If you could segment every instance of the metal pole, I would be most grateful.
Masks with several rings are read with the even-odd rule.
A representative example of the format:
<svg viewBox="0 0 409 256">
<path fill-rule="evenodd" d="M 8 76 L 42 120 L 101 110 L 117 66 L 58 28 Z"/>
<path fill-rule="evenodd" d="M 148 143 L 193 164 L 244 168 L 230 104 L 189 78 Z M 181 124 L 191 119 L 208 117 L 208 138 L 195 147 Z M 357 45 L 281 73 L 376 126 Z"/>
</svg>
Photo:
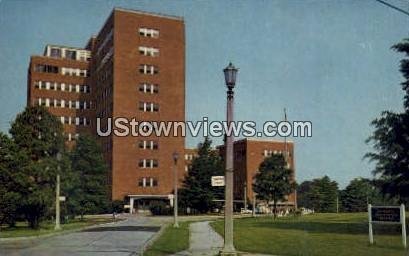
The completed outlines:
<svg viewBox="0 0 409 256">
<path fill-rule="evenodd" d="M 253 206 L 252 213 L 252 217 L 256 217 L 256 195 L 253 191 Z"/>
<path fill-rule="evenodd" d="M 177 180 L 178 182 L 177 171 L 177 161 L 178 160 L 174 159 L 174 168 L 173 166 L 174 172 L 174 224 L 173 226 L 177 228 L 179 227 L 178 220 L 178 187 Z"/>
<path fill-rule="evenodd" d="M 336 201 L 336 210 L 338 214 L 339 212 L 339 198 L 337 194 Z"/>
<path fill-rule="evenodd" d="M 231 134 L 226 134 L 226 164 L 225 177 L 226 181 L 225 188 L 225 228 L 224 247 L 220 255 L 236 255 L 236 254 L 233 242 L 233 147 L 234 139 Z M 229 126 L 232 125 L 233 119 L 233 111 L 234 93 L 232 88 L 229 88 L 227 92 L 227 123 Z"/>
<path fill-rule="evenodd" d="M 369 240 L 370 244 L 373 244 L 374 243 L 373 238 L 372 220 L 371 212 L 372 206 L 371 204 L 368 204 L 368 216 L 369 232 Z"/>
<path fill-rule="evenodd" d="M 402 239 L 403 247 L 405 248 L 407 247 L 406 238 L 406 229 L 405 212 L 405 208 L 404 204 L 401 204 L 400 211 L 401 220 L 402 226 Z"/>
<path fill-rule="evenodd" d="M 245 181 L 244 186 L 244 209 L 246 212 L 247 208 L 247 185 Z"/>
<path fill-rule="evenodd" d="M 61 229 L 60 222 L 60 176 L 61 175 L 57 174 L 56 185 L 56 203 L 55 226 L 55 230 L 59 230 Z"/>
</svg>

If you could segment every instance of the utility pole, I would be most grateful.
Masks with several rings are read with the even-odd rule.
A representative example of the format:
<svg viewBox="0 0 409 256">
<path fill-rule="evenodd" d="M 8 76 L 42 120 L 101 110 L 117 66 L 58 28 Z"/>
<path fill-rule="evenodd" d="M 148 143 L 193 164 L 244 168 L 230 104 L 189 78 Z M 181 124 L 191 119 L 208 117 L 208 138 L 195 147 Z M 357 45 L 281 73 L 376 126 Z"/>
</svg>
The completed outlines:
<svg viewBox="0 0 409 256">
<path fill-rule="evenodd" d="M 55 216 L 55 230 L 59 230 L 61 229 L 60 222 L 60 169 L 61 153 L 59 152 L 56 157 L 57 159 L 57 168 L 56 187 L 56 199 L 55 204 L 56 202 L 55 211 L 56 209 Z"/>
<path fill-rule="evenodd" d="M 247 208 L 247 184 L 248 183 L 244 182 L 244 196 L 243 194 L 244 198 L 244 209 L 246 212 Z"/>
<path fill-rule="evenodd" d="M 61 229 L 60 222 L 60 187 L 60 174 L 57 174 L 56 183 L 56 204 L 55 211 L 56 209 L 55 218 L 55 230 L 59 230 Z"/>
<path fill-rule="evenodd" d="M 174 223 L 173 227 L 177 228 L 179 227 L 178 220 L 178 181 L 177 168 L 177 164 L 178 158 L 179 156 L 177 152 L 174 152 L 173 155 L 174 164 L 173 168 L 174 172 Z"/>
<path fill-rule="evenodd" d="M 256 194 L 257 193 L 253 192 L 253 206 L 252 213 L 252 217 L 256 217 Z"/>
<path fill-rule="evenodd" d="M 338 214 L 339 212 L 339 198 L 337 194 L 336 201 L 336 210 Z"/>
</svg>

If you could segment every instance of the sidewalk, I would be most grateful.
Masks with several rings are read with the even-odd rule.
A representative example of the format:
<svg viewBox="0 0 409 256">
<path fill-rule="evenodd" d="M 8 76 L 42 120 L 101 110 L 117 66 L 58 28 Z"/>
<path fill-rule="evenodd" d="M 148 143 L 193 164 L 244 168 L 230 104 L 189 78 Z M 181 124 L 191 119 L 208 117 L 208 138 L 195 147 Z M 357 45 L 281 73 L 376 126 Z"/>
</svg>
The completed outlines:
<svg viewBox="0 0 409 256">
<path fill-rule="evenodd" d="M 189 255 L 198 256 L 211 256 L 218 255 L 223 246 L 223 238 L 209 226 L 209 221 L 204 221 L 202 222 L 197 222 L 190 224 L 189 228 L 190 234 L 189 243 L 190 245 L 188 250 L 184 251 L 174 254 L 174 256 L 191 256 Z M 245 255 L 248 256 L 263 256 L 260 254 L 239 253 L 243 256 Z"/>
</svg>

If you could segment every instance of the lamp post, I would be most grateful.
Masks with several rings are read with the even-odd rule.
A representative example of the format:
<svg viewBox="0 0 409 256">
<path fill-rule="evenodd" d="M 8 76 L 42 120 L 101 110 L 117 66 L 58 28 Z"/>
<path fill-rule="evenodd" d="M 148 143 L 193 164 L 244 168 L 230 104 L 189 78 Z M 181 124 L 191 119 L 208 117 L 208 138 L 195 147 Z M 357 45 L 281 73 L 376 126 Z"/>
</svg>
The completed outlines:
<svg viewBox="0 0 409 256">
<path fill-rule="evenodd" d="M 178 183 L 177 168 L 177 164 L 178 158 L 179 156 L 177 152 L 174 152 L 173 155 L 174 167 L 173 165 L 174 179 L 174 224 L 173 226 L 177 228 L 179 227 L 178 220 Z"/>
<path fill-rule="evenodd" d="M 226 152 L 225 181 L 225 227 L 224 246 L 220 254 L 223 255 L 237 255 L 234 247 L 233 240 L 233 149 L 234 137 L 230 134 L 226 134 L 225 148 Z M 232 63 L 228 63 L 230 64 L 224 69 L 225 82 L 227 87 L 227 125 L 232 125 L 233 119 L 233 110 L 234 94 L 233 90 L 235 86 L 238 69 L 234 67 Z"/>
<path fill-rule="evenodd" d="M 55 230 L 59 230 L 61 229 L 60 222 L 60 162 L 62 157 L 60 152 L 58 152 L 56 157 L 57 161 L 57 168 L 56 187 L 56 204 L 55 211 L 56 209 L 55 218 Z"/>
</svg>

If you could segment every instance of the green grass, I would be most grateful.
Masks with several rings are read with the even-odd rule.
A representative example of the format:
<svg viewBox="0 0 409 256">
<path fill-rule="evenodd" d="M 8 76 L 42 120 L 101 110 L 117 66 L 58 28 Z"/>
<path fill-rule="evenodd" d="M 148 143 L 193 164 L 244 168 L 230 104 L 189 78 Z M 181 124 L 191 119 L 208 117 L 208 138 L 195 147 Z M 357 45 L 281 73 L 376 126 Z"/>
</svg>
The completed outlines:
<svg viewBox="0 0 409 256">
<path fill-rule="evenodd" d="M 189 226 L 190 222 L 179 222 L 179 228 L 175 228 L 171 225 L 166 228 L 163 233 L 148 249 L 143 255 L 150 256 L 158 256 L 167 255 L 182 251 L 188 249 L 189 245 Z"/>
<path fill-rule="evenodd" d="M 17 222 L 15 227 L 3 227 L 0 232 L 0 238 L 23 237 L 36 236 L 60 232 L 70 230 L 76 229 L 92 225 L 105 223 L 112 222 L 112 218 L 87 218 L 82 221 L 78 219 L 72 220 L 65 224 L 61 224 L 62 229 L 59 231 L 54 231 L 54 222 L 49 221 L 41 222 L 39 229 L 33 229 L 29 228 L 27 222 Z"/>
<path fill-rule="evenodd" d="M 374 225 L 374 238 L 375 244 L 371 246 L 368 241 L 368 234 L 367 213 L 351 213 L 349 214 L 317 214 L 300 217 L 296 217 L 280 218 L 274 221 L 272 217 L 245 218 L 234 220 L 234 243 L 237 250 L 249 252 L 283 255 L 304 255 L 325 256 L 329 255 L 348 256 L 366 256 L 364 255 L 373 256 L 381 255 L 392 256 L 404 256 L 405 254 L 401 241 L 401 232 L 399 226 L 383 225 Z M 223 235 L 223 221 L 219 220 L 211 224 L 216 231 Z"/>
</svg>

